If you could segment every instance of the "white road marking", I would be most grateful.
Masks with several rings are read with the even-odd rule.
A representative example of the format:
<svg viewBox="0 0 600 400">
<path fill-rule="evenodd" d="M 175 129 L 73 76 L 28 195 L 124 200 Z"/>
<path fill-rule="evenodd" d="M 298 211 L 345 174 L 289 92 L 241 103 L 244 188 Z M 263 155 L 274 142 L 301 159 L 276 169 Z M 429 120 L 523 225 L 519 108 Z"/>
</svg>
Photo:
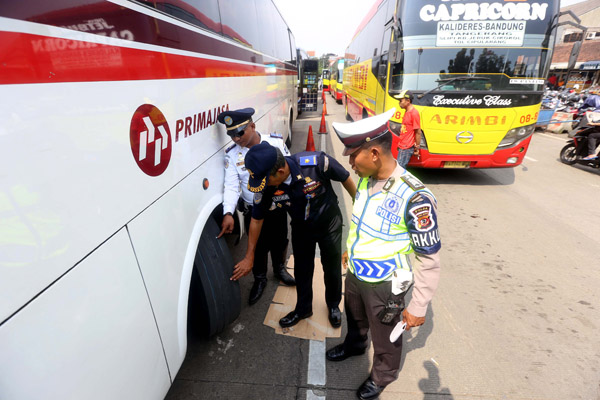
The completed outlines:
<svg viewBox="0 0 600 400">
<path fill-rule="evenodd" d="M 325 386 L 326 382 L 326 369 L 325 356 L 326 348 L 325 341 L 309 340 L 309 354 L 307 380 L 307 385 L 321 386 Z M 312 389 L 308 389 L 306 393 L 306 400 L 326 400 L 326 397 L 315 394 Z M 326 134 L 317 134 L 320 138 L 320 145 L 319 147 L 320 151 L 327 152 L 326 143 Z"/>
<path fill-rule="evenodd" d="M 320 386 L 324 386 L 326 382 L 325 346 L 325 341 L 311 340 L 309 342 L 309 353 L 308 368 L 307 381 L 308 385 Z"/>
<path fill-rule="evenodd" d="M 324 400 L 327 398 L 324 396 L 319 396 L 315 394 L 312 390 L 307 390 L 307 400 Z"/>
<path fill-rule="evenodd" d="M 525 156 L 524 158 L 531 161 L 537 162 L 538 160 L 535 159 L 528 156 Z"/>
</svg>

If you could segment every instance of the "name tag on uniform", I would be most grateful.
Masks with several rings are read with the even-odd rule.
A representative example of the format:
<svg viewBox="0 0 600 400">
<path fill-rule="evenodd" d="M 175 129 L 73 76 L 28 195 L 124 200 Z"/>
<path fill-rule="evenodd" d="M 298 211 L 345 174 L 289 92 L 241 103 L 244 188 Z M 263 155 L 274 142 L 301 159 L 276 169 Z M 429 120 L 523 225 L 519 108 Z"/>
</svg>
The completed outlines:
<svg viewBox="0 0 600 400">
<path fill-rule="evenodd" d="M 401 216 L 394 214 L 387 210 L 379 206 L 376 211 L 376 215 L 377 215 L 389 221 L 394 224 L 398 224 L 401 220 Z"/>
<path fill-rule="evenodd" d="M 300 157 L 300 165 L 303 166 L 316 166 L 317 164 L 317 156 L 315 155 L 311 155 L 313 156 L 306 156 Z"/>
</svg>

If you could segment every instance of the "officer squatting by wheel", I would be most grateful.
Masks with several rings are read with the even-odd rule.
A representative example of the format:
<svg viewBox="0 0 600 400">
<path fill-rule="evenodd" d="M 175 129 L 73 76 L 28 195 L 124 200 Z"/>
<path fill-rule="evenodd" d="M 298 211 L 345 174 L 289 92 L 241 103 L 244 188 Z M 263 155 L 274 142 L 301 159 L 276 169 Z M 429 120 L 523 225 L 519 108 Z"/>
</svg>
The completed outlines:
<svg viewBox="0 0 600 400">
<path fill-rule="evenodd" d="M 252 117 L 256 111 L 252 108 L 239 109 L 241 110 L 225 111 L 218 115 L 217 120 L 226 126 L 226 133 L 235 143 L 225 150 L 225 173 L 222 229 L 218 237 L 233 231 L 234 225 L 233 213 L 237 207 L 244 215 L 245 228 L 248 230 L 252 213 L 253 203 L 253 193 L 249 191 L 247 187 L 249 176 L 244 159 L 250 148 L 261 143 L 268 143 L 277 148 L 285 155 L 290 155 L 281 135 L 276 133 L 266 135 L 257 133 Z M 284 210 L 276 208 L 265 213 L 265 220 L 263 228 L 257 242 L 253 267 L 254 283 L 250 291 L 249 304 L 253 306 L 261 297 L 267 284 L 267 272 L 268 254 L 270 253 L 275 278 L 287 285 L 291 286 L 295 285 L 295 279 L 286 271 L 285 264 L 288 244 L 287 235 L 287 217 Z"/>
</svg>

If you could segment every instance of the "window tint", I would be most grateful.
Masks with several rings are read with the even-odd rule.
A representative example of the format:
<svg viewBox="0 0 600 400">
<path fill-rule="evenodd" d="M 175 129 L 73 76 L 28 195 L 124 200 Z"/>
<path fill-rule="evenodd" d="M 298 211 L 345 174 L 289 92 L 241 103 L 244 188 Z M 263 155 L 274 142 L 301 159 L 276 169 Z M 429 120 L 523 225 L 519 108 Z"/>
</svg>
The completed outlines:
<svg viewBox="0 0 600 400">
<path fill-rule="evenodd" d="M 219 0 L 220 13 L 221 17 L 223 35 L 231 38 L 241 44 L 258 49 L 259 37 L 257 22 L 257 14 L 254 0 Z"/>
<path fill-rule="evenodd" d="M 148 6 L 155 8 L 172 16 L 190 23 L 202 28 L 210 30 L 217 33 L 221 33 L 222 29 L 220 20 L 218 4 L 217 0 L 196 0 L 174 1 L 165 0 L 160 2 L 152 1 L 139 1 Z"/>
<path fill-rule="evenodd" d="M 488 90 L 492 89 L 515 90 L 523 89 L 520 84 L 510 83 L 510 78 L 539 78 L 544 75 L 550 60 L 546 51 L 541 49 L 505 48 L 473 48 L 469 49 L 443 48 L 434 49 L 427 48 L 423 49 L 405 49 L 403 62 L 394 66 L 390 90 L 426 90 L 433 89 L 445 80 L 463 76 L 471 76 L 485 78 L 481 80 L 459 81 L 442 86 L 439 90 Z M 532 86 L 524 86 L 530 90 Z"/>
</svg>

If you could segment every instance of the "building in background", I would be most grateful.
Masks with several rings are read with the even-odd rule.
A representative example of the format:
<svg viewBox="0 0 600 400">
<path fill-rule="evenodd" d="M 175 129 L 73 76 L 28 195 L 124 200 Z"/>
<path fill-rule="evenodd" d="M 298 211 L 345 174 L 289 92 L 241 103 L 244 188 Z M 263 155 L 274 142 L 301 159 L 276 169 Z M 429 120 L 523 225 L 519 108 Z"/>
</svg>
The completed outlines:
<svg viewBox="0 0 600 400">
<path fill-rule="evenodd" d="M 580 91 L 591 87 L 600 85 L 600 0 L 589 0 L 569 6 L 562 7 L 560 11 L 571 11 L 581 20 L 581 24 L 587 28 L 584 39 L 582 30 L 566 25 L 558 28 L 555 48 L 551 66 L 551 74 L 558 76 L 557 83 L 562 83 L 568 87 L 573 87 L 577 84 Z M 573 44 L 578 41 L 583 41 L 575 67 L 570 71 L 566 70 Z M 559 21 L 567 21 L 573 19 L 568 15 L 563 15 Z"/>
</svg>

